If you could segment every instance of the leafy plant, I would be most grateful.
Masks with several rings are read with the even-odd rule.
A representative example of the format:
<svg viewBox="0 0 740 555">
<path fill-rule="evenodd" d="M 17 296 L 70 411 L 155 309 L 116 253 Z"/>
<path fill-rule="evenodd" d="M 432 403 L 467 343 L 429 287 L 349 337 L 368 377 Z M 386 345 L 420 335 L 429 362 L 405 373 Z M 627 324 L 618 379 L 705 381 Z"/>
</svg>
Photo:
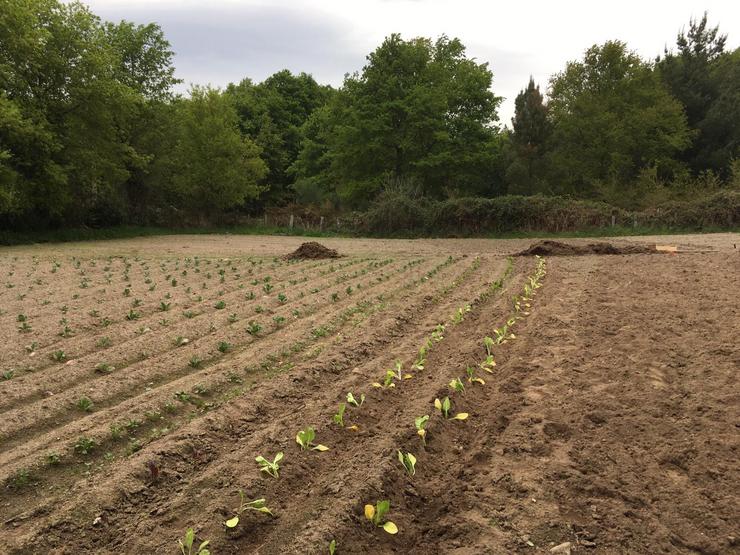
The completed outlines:
<svg viewBox="0 0 740 555">
<path fill-rule="evenodd" d="M 208 540 L 204 541 L 194 550 L 193 548 L 195 537 L 195 533 L 192 528 L 188 528 L 183 538 L 178 540 L 179 547 L 182 555 L 210 555 L 210 552 L 207 548 L 210 542 Z"/>
<path fill-rule="evenodd" d="M 192 355 L 190 359 L 188 365 L 193 368 L 198 368 L 201 364 L 202 360 L 196 355 Z"/>
<path fill-rule="evenodd" d="M 243 491 L 239 489 L 240 503 L 239 507 L 235 508 L 236 515 L 224 523 L 227 528 L 235 528 L 239 523 L 241 515 L 246 511 L 250 510 L 273 516 L 272 512 L 266 505 L 266 500 L 263 498 L 247 502 Z"/>
<path fill-rule="evenodd" d="M 251 335 L 256 335 L 260 332 L 262 328 L 261 325 L 254 321 L 250 321 L 248 324 L 246 331 Z"/>
<path fill-rule="evenodd" d="M 343 417 L 346 407 L 345 403 L 341 403 L 340 402 L 338 411 L 333 417 L 333 421 L 341 427 L 344 427 L 344 424 Z"/>
<path fill-rule="evenodd" d="M 408 452 L 404 454 L 400 449 L 397 452 L 399 462 L 400 462 L 409 476 L 415 475 L 415 465 L 417 461 L 415 457 L 412 453 Z"/>
<path fill-rule="evenodd" d="M 415 418 L 415 426 L 417 430 L 417 433 L 422 439 L 423 444 L 426 445 L 426 436 L 427 432 L 425 427 L 429 419 L 429 415 L 425 415 L 420 417 Z"/>
<path fill-rule="evenodd" d="M 95 367 L 95 372 L 105 374 L 113 372 L 115 369 L 115 367 L 109 364 L 105 363 L 98 363 Z"/>
<path fill-rule="evenodd" d="M 329 448 L 321 444 L 314 444 L 313 441 L 315 438 L 315 430 L 309 426 L 306 430 L 302 430 L 297 433 L 296 438 L 296 444 L 297 442 L 303 451 L 308 450 L 327 451 Z"/>
<path fill-rule="evenodd" d="M 287 296 L 283 293 L 279 293 L 277 297 L 279 302 L 282 304 L 286 303 L 287 301 Z"/>
<path fill-rule="evenodd" d="M 214 306 L 216 309 L 220 310 L 225 308 L 226 307 L 226 303 L 222 300 L 220 301 L 218 301 Z"/>
<path fill-rule="evenodd" d="M 131 321 L 135 320 L 139 318 L 140 318 L 140 313 L 131 309 L 125 317 L 126 320 Z"/>
<path fill-rule="evenodd" d="M 459 377 L 452 379 L 449 383 L 450 388 L 455 392 L 464 393 L 465 389 L 465 387 L 463 383 L 460 379 Z"/>
<path fill-rule="evenodd" d="M 365 398 L 365 394 L 360 394 L 360 399 L 359 403 L 355 397 L 354 397 L 353 393 L 349 392 L 347 395 L 346 399 L 348 404 L 355 406 L 356 408 L 360 408 L 364 402 Z"/>
<path fill-rule="evenodd" d="M 62 350 L 57 350 L 51 353 L 51 355 L 52 360 L 56 362 L 62 362 L 66 360 L 66 355 L 64 351 Z"/>
<path fill-rule="evenodd" d="M 334 555 L 336 550 L 336 540 L 334 539 L 332 539 L 329 544 L 329 555 Z"/>
<path fill-rule="evenodd" d="M 229 350 L 231 346 L 228 342 L 222 341 L 218 343 L 218 349 L 221 353 L 225 353 Z"/>
<path fill-rule="evenodd" d="M 394 522 L 384 520 L 385 515 L 388 513 L 390 507 L 390 503 L 387 499 L 382 501 L 378 501 L 375 505 L 366 504 L 364 508 L 364 516 L 369 520 L 377 527 L 383 528 L 388 534 L 395 534 L 399 531 Z"/>
<path fill-rule="evenodd" d="M 283 452 L 279 452 L 274 458 L 273 461 L 269 461 L 262 456 L 258 456 L 254 459 L 260 467 L 260 471 L 265 473 L 275 478 L 279 478 L 279 462 L 283 459 L 284 455 Z"/>
<path fill-rule="evenodd" d="M 92 401 L 87 397 L 82 396 L 76 403 L 76 407 L 80 410 L 84 412 L 91 412 L 93 407 Z"/>
<path fill-rule="evenodd" d="M 75 444 L 74 448 L 75 452 L 80 454 L 85 455 L 89 454 L 96 446 L 96 442 L 91 438 L 90 438 L 84 436 L 79 438 Z"/>
<path fill-rule="evenodd" d="M 171 303 L 167 303 L 163 301 L 161 302 L 160 303 L 159 310 L 163 312 L 168 311 L 169 311 L 171 307 Z"/>
<path fill-rule="evenodd" d="M 467 380 L 469 384 L 477 383 L 483 385 L 485 385 L 485 381 L 475 375 L 475 370 L 471 367 L 467 367 L 466 371 L 467 375 Z"/>
<path fill-rule="evenodd" d="M 468 418 L 468 413 L 458 413 L 452 417 L 450 416 L 451 404 L 449 397 L 445 397 L 441 402 L 437 397 L 434 402 L 434 406 L 439 410 L 445 419 L 449 419 L 464 420 Z"/>
</svg>

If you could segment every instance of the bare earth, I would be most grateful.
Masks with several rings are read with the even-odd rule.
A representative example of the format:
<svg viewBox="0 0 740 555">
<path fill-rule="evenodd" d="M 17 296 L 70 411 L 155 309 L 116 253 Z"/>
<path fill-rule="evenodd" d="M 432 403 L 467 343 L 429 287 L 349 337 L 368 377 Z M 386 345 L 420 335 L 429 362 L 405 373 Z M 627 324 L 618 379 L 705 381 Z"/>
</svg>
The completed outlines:
<svg viewBox="0 0 740 555">
<path fill-rule="evenodd" d="M 0 249 L 0 333 L 7 338 L 0 360 L 0 518 L 5 552 L 17 554 L 180 553 L 176 542 L 191 526 L 214 553 L 325 553 L 334 538 L 338 553 L 498 554 L 519 553 L 651 553 L 719 554 L 740 552 L 740 339 L 740 235 L 715 234 L 612 239 L 613 245 L 676 245 L 679 253 L 545 257 L 542 285 L 524 299 L 541 259 L 509 256 L 528 247 L 534 240 L 403 240 L 321 239 L 321 243 L 345 256 L 334 260 L 287 261 L 281 257 L 299 247 L 302 238 L 198 235 Z M 398 533 L 392 536 L 363 517 L 363 505 L 387 498 Z M 223 526 L 239 506 L 239 489 L 251 500 L 263 497 L 274 516 L 247 510 L 233 529 Z M 300 451 L 295 433 L 310 426 L 329 451 Z M 484 337 L 495 337 L 509 321 L 505 338 L 491 348 L 497 366 L 484 370 Z M 278 479 L 260 472 L 254 457 L 272 458 L 284 451 Z M 332 420 L 349 392 L 367 397 L 361 407 L 346 406 L 343 428 Z M 450 396 L 452 413 L 469 413 L 467 420 L 444 419 L 433 402 Z M 407 476 L 397 457 L 397 449 L 416 455 L 416 475 Z M 399 361 L 403 372 L 392 387 L 375 387 Z M 426 446 L 417 434 L 414 419 L 429 414 Z M 425 344 L 430 344 L 422 369 L 413 366 Z M 448 382 L 459 376 L 466 390 L 454 392 Z M 468 382 L 467 368 L 485 383 Z M 595 240 L 565 240 L 579 246 Z"/>
</svg>

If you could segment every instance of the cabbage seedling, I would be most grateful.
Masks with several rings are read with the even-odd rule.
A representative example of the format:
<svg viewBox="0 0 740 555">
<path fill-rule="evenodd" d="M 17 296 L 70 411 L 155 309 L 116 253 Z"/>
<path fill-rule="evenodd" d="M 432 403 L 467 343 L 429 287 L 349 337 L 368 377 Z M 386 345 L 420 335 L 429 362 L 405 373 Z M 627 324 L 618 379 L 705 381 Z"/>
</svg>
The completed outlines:
<svg viewBox="0 0 740 555">
<path fill-rule="evenodd" d="M 338 411 L 333 417 L 333 421 L 341 427 L 344 427 L 344 424 L 343 417 L 346 407 L 345 403 L 341 403 L 340 402 Z"/>
<path fill-rule="evenodd" d="M 479 377 L 475 376 L 475 372 L 473 368 L 469 367 L 468 366 L 466 370 L 467 374 L 467 380 L 470 384 L 477 383 L 482 384 L 480 385 L 485 385 L 485 381 Z"/>
<path fill-rule="evenodd" d="M 364 506 L 364 515 L 369 520 L 377 527 L 382 527 L 388 534 L 395 534 L 399 531 L 397 527 L 392 521 L 384 521 L 385 514 L 389 511 L 390 503 L 388 500 L 385 500 L 376 502 L 375 506 L 368 504 Z"/>
<path fill-rule="evenodd" d="M 240 516 L 246 511 L 251 510 L 273 516 L 272 512 L 266 505 L 266 500 L 262 498 L 247 502 L 245 500 L 245 495 L 243 491 L 239 489 L 240 503 L 239 507 L 235 508 L 236 515 L 224 523 L 227 528 L 235 528 L 238 524 L 240 520 Z"/>
<path fill-rule="evenodd" d="M 255 459 L 260 467 L 260 471 L 264 472 L 271 476 L 275 478 L 279 478 L 279 465 L 278 463 L 282 460 L 284 455 L 283 452 L 279 452 L 275 457 L 273 461 L 271 462 L 263 457 L 258 455 Z"/>
<path fill-rule="evenodd" d="M 211 543 L 207 540 L 201 543 L 196 550 L 193 550 L 193 546 L 195 538 L 195 531 L 190 527 L 186 532 L 184 537 L 178 540 L 178 542 L 180 549 L 182 555 L 210 555 L 210 551 L 206 548 Z"/>
<path fill-rule="evenodd" d="M 415 475 L 415 470 L 416 458 L 412 453 L 408 452 L 404 454 L 402 451 L 398 450 L 397 452 L 399 461 L 402 465 L 409 476 Z"/>
<path fill-rule="evenodd" d="M 365 398 L 365 395 L 363 394 L 360 395 L 360 399 L 359 404 L 357 400 L 351 392 L 350 391 L 347 395 L 347 403 L 357 408 L 360 408 L 364 402 Z"/>
<path fill-rule="evenodd" d="M 424 415 L 415 419 L 415 426 L 417 430 L 417 433 L 422 439 L 423 444 L 426 445 L 426 431 L 425 426 L 429 419 L 429 415 Z"/>
<path fill-rule="evenodd" d="M 450 388 L 454 391 L 460 393 L 464 393 L 465 391 L 465 387 L 462 381 L 461 381 L 459 377 L 457 377 L 450 381 L 449 384 Z"/>
<path fill-rule="evenodd" d="M 314 445 L 313 441 L 315 437 L 315 430 L 309 426 L 306 430 L 302 430 L 297 433 L 296 438 L 296 442 L 298 443 L 302 450 L 308 450 L 327 451 L 329 448 L 321 444 Z"/>
<path fill-rule="evenodd" d="M 449 397 L 445 397 L 443 401 L 441 401 L 437 397 L 434 402 L 434 406 L 439 410 L 445 419 L 451 419 L 464 420 L 468 418 L 468 413 L 459 413 L 454 416 L 450 416 L 451 403 Z"/>
</svg>

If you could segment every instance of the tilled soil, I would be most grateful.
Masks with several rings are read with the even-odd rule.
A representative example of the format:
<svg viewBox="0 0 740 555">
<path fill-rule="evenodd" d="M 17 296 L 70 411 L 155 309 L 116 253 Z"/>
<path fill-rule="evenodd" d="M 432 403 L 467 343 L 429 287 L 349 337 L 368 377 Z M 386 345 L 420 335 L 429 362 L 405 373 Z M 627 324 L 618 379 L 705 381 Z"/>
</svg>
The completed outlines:
<svg viewBox="0 0 740 555">
<path fill-rule="evenodd" d="M 217 553 L 326 553 L 333 538 L 339 553 L 642 553 L 728 553 L 737 550 L 740 495 L 738 457 L 739 388 L 740 256 L 725 235 L 672 238 L 685 247 L 676 255 L 567 256 L 506 259 L 524 244 L 492 241 L 344 242 L 342 260 L 289 262 L 266 255 L 261 244 L 275 246 L 274 257 L 290 250 L 294 238 L 241 238 L 238 258 L 227 245 L 214 256 L 157 253 L 150 241 L 66 246 L 54 254 L 14 248 L 0 252 L 4 288 L 0 292 L 0 330 L 11 339 L 0 360 L 4 381 L 0 381 L 0 478 L 3 482 L 0 516 L 6 550 L 11 553 L 178 553 L 177 541 L 190 526 Z M 387 498 L 399 533 L 391 536 L 364 519 L 363 505 Z M 247 511 L 233 530 L 223 526 L 239 504 L 239 489 L 250 499 L 265 498 L 275 517 Z M 491 348 L 497 363 L 490 373 L 480 366 L 486 355 L 483 339 L 509 322 L 508 337 Z M 328 451 L 301 451 L 295 441 L 296 432 L 311 425 Z M 284 451 L 278 480 L 259 472 L 254 459 L 258 454 L 270 459 Z M 450 396 L 453 413 L 469 413 L 467 420 L 444 420 L 432 402 Z M 349 392 L 366 398 L 361 407 L 346 406 L 343 428 L 332 420 Z M 399 449 L 417 456 L 416 474 L 408 477 L 397 459 Z M 391 387 L 373 388 L 398 361 L 404 375 Z M 541 286 L 525 299 L 540 259 L 547 267 Z M 414 418 L 429 414 L 426 446 L 416 432 Z M 435 330 L 422 370 L 413 366 Z M 466 389 L 455 393 L 448 382 L 458 376 Z M 109 259 L 120 249 L 142 254 Z M 32 330 L 19 331 L 22 313 Z M 83 396 L 93 403 L 86 411 L 78 403 Z M 486 383 L 469 382 L 467 369 Z M 165 247 L 178 252 L 177 237 Z M 102 361 L 115 369 L 95 371 Z M 62 349 L 67 360 L 52 359 Z"/>
</svg>

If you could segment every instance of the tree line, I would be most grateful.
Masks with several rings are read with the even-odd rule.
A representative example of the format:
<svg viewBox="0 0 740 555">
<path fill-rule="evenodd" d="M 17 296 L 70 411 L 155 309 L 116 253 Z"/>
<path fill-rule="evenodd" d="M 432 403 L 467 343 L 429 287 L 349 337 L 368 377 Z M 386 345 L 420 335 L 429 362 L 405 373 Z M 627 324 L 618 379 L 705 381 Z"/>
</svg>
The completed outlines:
<svg viewBox="0 0 740 555">
<path fill-rule="evenodd" d="M 405 39 L 394 33 L 369 55 L 363 69 L 347 76 L 339 89 L 319 84 L 310 75 L 279 71 L 258 84 L 247 78 L 224 89 L 193 86 L 187 95 L 177 95 L 172 51 L 159 25 L 104 22 L 82 4 L 45 0 L 7 0 L 0 12 L 0 228 L 17 229 L 132 223 L 200 224 L 218 222 L 224 215 L 257 214 L 271 207 L 295 204 L 335 212 L 367 209 L 384 193 L 436 200 L 509 195 L 560 195 L 577 199 L 602 200 L 627 208 L 738 186 L 740 178 L 740 49 L 728 50 L 726 37 L 703 16 L 678 33 L 676 43 L 653 61 L 643 59 L 618 40 L 595 45 L 550 78 L 545 95 L 532 79 L 517 96 L 511 125 L 500 123 L 491 67 L 468 56 L 462 41 L 450 37 Z"/>
</svg>

